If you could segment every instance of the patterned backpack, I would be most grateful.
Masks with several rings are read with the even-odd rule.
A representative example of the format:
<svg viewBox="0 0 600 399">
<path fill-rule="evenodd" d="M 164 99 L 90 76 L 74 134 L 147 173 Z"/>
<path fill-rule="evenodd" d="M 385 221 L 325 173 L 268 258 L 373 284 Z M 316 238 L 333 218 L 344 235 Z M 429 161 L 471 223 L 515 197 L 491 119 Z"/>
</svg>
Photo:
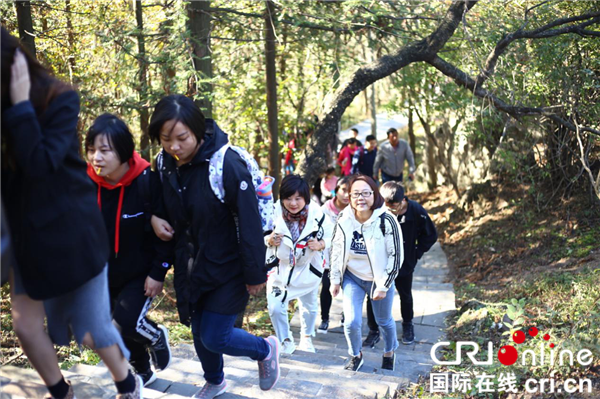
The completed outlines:
<svg viewBox="0 0 600 399">
<path fill-rule="evenodd" d="M 258 202 L 258 207 L 261 218 L 263 233 L 268 234 L 273 230 L 274 224 L 274 205 L 272 193 L 272 188 L 275 179 L 270 176 L 264 176 L 259 167 L 255 159 L 243 148 L 226 144 L 213 154 L 209 161 L 209 180 L 211 188 L 217 198 L 224 204 L 225 192 L 223 181 L 223 166 L 225 155 L 228 149 L 231 149 L 239 155 L 245 163 L 252 177 L 252 181 L 255 189 Z"/>
<path fill-rule="evenodd" d="M 272 189 L 275 179 L 270 176 L 263 176 L 255 159 L 243 148 L 226 144 L 213 154 L 209 161 L 209 180 L 211 188 L 213 192 L 220 202 L 224 203 L 225 193 L 223 182 L 223 164 L 226 151 L 230 148 L 238 154 L 245 163 L 252 177 L 252 181 L 255 189 L 258 202 L 258 208 L 261 219 L 262 229 L 264 235 L 268 234 L 274 229 L 274 205 L 272 193 Z M 160 173 L 161 182 L 163 179 L 163 151 L 159 152 L 156 158 L 156 168 Z M 232 211 L 236 224 L 238 224 L 237 215 Z"/>
</svg>

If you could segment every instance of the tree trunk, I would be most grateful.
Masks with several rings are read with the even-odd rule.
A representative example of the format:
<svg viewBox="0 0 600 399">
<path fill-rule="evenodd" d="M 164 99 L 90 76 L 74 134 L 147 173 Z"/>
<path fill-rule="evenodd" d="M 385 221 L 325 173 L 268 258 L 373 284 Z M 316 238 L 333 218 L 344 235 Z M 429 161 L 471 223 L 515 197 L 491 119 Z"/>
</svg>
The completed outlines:
<svg viewBox="0 0 600 399">
<path fill-rule="evenodd" d="M 36 54 L 35 39 L 31 11 L 31 2 L 20 0 L 15 2 L 19 35 L 21 42 L 34 58 L 36 58 Z"/>
<path fill-rule="evenodd" d="M 374 83 L 369 87 L 371 88 L 370 109 L 371 129 L 371 133 L 373 136 L 377 137 L 377 130 L 376 109 L 376 100 L 375 83 Z"/>
<path fill-rule="evenodd" d="M 437 174 L 435 158 L 435 143 L 434 138 L 431 132 L 430 124 L 424 124 L 423 127 L 425 131 L 427 139 L 427 160 L 429 179 L 429 189 L 432 190 L 437 186 Z"/>
<path fill-rule="evenodd" d="M 148 161 L 151 161 L 150 144 L 150 139 L 148 135 L 149 115 L 147 104 L 148 100 L 147 95 L 148 88 L 147 79 L 148 64 L 146 58 L 143 19 L 143 11 L 141 5 L 141 0 L 135 0 L 135 11 L 137 30 L 138 47 L 139 83 L 138 90 L 140 106 L 139 112 L 140 116 L 140 125 L 141 133 L 140 144 L 141 156 Z"/>
<path fill-rule="evenodd" d="M 210 1 L 190 1 L 187 3 L 188 15 L 188 22 L 191 35 L 191 42 L 193 54 L 193 63 L 198 75 L 196 77 L 192 95 L 195 97 L 195 102 L 201 109 L 207 118 L 212 118 L 212 85 L 211 81 L 213 76 L 212 71 L 212 63 L 210 51 L 210 35 L 211 31 L 210 8 Z"/>
<path fill-rule="evenodd" d="M 75 70 L 76 66 L 75 55 L 76 51 L 75 46 L 75 42 L 73 28 L 71 17 L 71 4 L 70 0 L 66 0 L 65 5 L 67 29 L 67 39 L 69 47 L 69 51 L 68 60 L 70 83 L 73 84 L 77 84 L 78 81 Z"/>
<path fill-rule="evenodd" d="M 432 60 L 453 35 L 465 15 L 477 2 L 467 0 L 453 2 L 449 7 L 445 17 L 441 21 L 436 30 L 423 39 L 414 41 L 384 56 L 357 70 L 341 88 L 335 92 L 334 98 L 328 108 L 324 117 L 318 125 L 315 133 L 309 141 L 297 170 L 311 186 L 326 168 L 325 155 L 327 145 L 336 133 L 338 124 L 344 112 L 358 94 L 374 82 L 390 75 L 415 62 Z"/>
<path fill-rule="evenodd" d="M 272 1 L 267 1 L 264 17 L 265 19 L 265 28 L 266 32 L 265 39 L 266 84 L 268 123 L 268 127 L 270 143 L 269 150 L 269 175 L 276 179 L 276 183 L 273 187 L 273 195 L 276 200 L 279 194 L 280 178 L 280 172 L 281 170 L 280 161 L 278 131 L 277 98 L 276 59 L 274 20 L 275 7 Z"/>
<path fill-rule="evenodd" d="M 172 65 L 173 60 L 168 60 L 168 61 L 160 65 L 161 69 L 162 85 L 165 95 L 170 95 L 175 86 L 176 80 L 174 79 L 176 74 L 175 70 Z M 173 26 L 173 15 L 175 12 L 173 9 L 173 4 L 168 1 L 170 0 L 164 0 L 163 4 L 163 8 L 165 12 L 165 20 L 161 24 L 161 29 L 165 34 L 165 36 L 169 37 Z M 165 45 L 165 47 L 169 46 L 168 38 Z"/>
<path fill-rule="evenodd" d="M 416 139 L 414 131 L 414 124 L 413 113 L 412 100 L 409 99 L 408 114 L 408 128 L 409 144 L 415 158 L 416 158 Z"/>
</svg>

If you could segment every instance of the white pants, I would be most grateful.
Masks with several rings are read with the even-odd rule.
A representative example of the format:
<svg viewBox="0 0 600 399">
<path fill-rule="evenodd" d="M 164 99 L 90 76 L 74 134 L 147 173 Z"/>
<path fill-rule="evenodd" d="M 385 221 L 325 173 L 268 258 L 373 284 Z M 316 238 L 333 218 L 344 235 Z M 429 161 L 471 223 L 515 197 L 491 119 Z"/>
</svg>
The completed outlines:
<svg viewBox="0 0 600 399">
<path fill-rule="evenodd" d="M 286 339 L 294 342 L 290 328 L 288 314 L 288 307 L 289 301 L 296 298 L 291 297 L 287 298 L 282 302 L 282 295 L 274 296 L 272 290 L 267 293 L 268 308 L 269 314 L 278 339 L 282 342 Z M 318 311 L 318 285 L 314 290 L 301 296 L 297 297 L 300 303 L 301 321 L 301 332 L 302 336 L 315 336 L 315 327 Z"/>
</svg>

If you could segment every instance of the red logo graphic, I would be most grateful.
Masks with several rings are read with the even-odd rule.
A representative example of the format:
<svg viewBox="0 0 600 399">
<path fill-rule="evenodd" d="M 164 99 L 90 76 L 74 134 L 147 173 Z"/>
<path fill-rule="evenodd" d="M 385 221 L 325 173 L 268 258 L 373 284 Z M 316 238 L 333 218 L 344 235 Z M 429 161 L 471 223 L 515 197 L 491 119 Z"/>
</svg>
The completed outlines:
<svg viewBox="0 0 600 399">
<path fill-rule="evenodd" d="M 514 346 L 510 345 L 506 345 L 501 347 L 499 351 L 497 356 L 499 361 L 504 365 L 508 366 L 513 364 L 517 362 L 518 356 L 518 351 Z M 517 344 L 521 344 L 525 342 L 526 336 L 523 331 L 520 330 L 513 333 L 512 338 L 513 342 Z M 530 327 L 528 331 L 530 337 L 534 337 L 538 335 L 539 331 L 536 327 Z M 544 334 L 543 339 L 547 341 L 551 339 L 549 334 Z M 550 343 L 549 348 L 555 348 L 555 343 Z"/>
</svg>

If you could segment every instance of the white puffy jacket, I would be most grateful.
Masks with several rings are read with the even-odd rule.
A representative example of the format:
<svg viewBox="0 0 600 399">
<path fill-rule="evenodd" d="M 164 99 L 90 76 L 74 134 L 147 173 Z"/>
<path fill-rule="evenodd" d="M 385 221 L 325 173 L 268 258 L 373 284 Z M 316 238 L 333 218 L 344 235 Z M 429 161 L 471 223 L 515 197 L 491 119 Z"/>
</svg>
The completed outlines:
<svg viewBox="0 0 600 399">
<path fill-rule="evenodd" d="M 372 295 L 377 291 L 386 292 L 392 285 L 401 267 L 404 257 L 402 231 L 396 217 L 387 211 L 384 206 L 375 210 L 370 218 L 361 227 L 370 264 L 374 277 L 374 282 Z M 354 211 L 349 205 L 341 212 L 334 230 L 332 243 L 331 260 L 331 284 L 341 284 L 347 266 L 355 219 Z"/>
<path fill-rule="evenodd" d="M 291 234 L 283 218 L 280 201 L 275 204 L 275 222 L 274 233 L 283 235 L 280 246 L 268 246 L 268 236 L 264 237 L 267 248 L 267 264 L 271 264 L 278 259 L 278 264 L 268 274 L 267 289 L 270 293 L 275 286 L 282 292 L 282 301 L 300 297 L 313 290 L 320 284 L 324 268 L 324 253 L 330 249 L 333 226 L 328 217 L 324 215 L 318 204 L 310 201 L 306 224 L 295 244 L 292 240 Z M 326 246 L 323 251 L 314 251 L 308 248 L 307 241 L 313 237 L 324 241 Z"/>
</svg>

